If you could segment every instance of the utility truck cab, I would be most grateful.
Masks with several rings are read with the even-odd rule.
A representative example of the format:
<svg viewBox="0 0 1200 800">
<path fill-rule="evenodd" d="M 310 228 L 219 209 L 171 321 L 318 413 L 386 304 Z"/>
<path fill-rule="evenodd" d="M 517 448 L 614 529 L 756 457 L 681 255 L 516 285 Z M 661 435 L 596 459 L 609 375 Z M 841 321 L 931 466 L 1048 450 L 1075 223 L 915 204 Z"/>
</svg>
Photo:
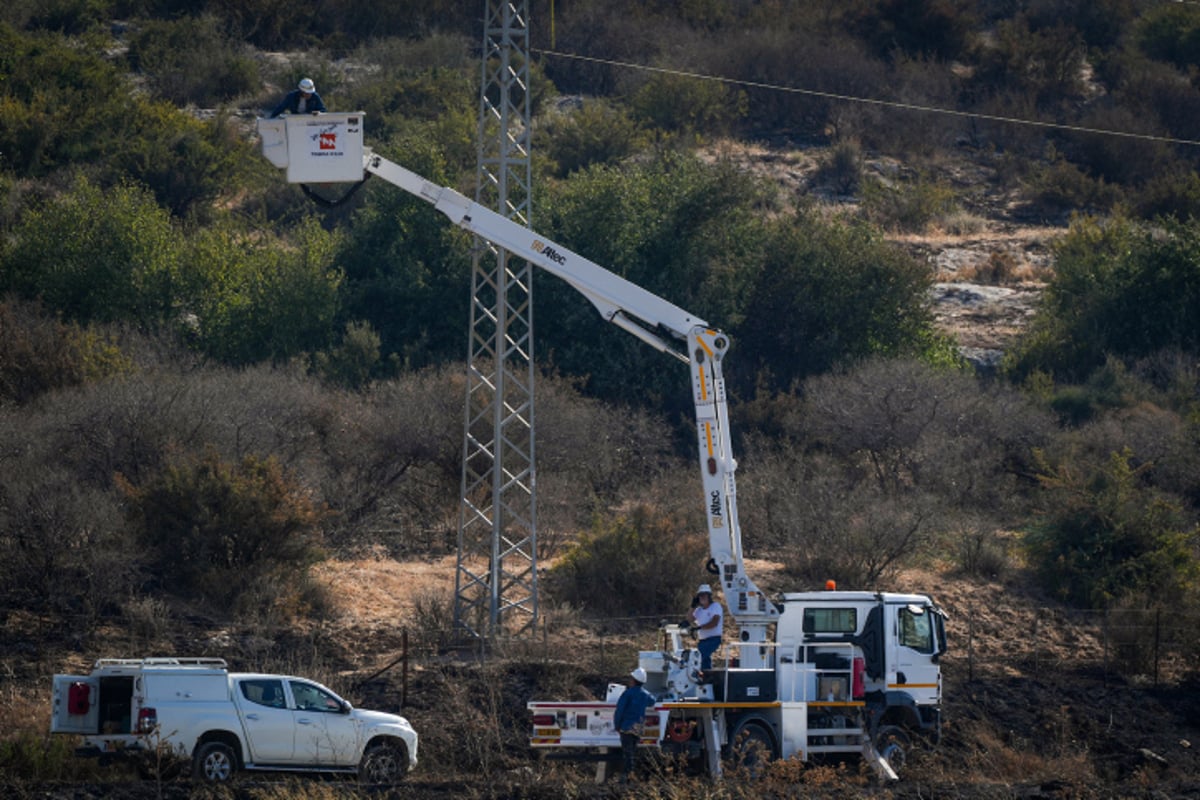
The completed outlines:
<svg viewBox="0 0 1200 800">
<path fill-rule="evenodd" d="M 784 594 L 776 635 L 777 667 L 782 685 L 805 668 L 828 669 L 850 669 L 848 681 L 835 680 L 806 687 L 806 696 L 819 702 L 861 701 L 866 729 L 883 750 L 890 750 L 894 761 L 899 733 L 918 732 L 936 741 L 940 738 L 941 676 L 938 657 L 946 651 L 945 615 L 928 596 L 913 594 L 829 591 Z"/>
</svg>

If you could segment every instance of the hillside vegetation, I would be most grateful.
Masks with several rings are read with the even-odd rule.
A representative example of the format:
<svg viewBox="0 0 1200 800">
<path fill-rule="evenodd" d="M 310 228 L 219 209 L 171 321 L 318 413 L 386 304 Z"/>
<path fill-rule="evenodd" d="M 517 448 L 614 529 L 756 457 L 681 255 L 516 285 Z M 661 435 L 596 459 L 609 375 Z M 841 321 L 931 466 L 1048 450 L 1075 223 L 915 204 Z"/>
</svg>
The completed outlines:
<svg viewBox="0 0 1200 800">
<path fill-rule="evenodd" d="M 734 343 L 727 365 L 746 551 L 772 570 L 771 589 L 819 586 L 834 576 L 844 588 L 933 590 L 919 580 L 1092 614 L 1129 614 L 1145 623 L 1110 661 L 1106 631 L 1085 634 L 1126 680 L 1158 671 L 1161 614 L 1173 621 L 1161 681 L 1175 691 L 1194 683 L 1200 656 L 1200 122 L 1200 5 L 1122 0 L 848 0 L 844 2 L 558 2 L 533 5 L 534 228 L 728 331 Z M 25 712 L 0 741 L 0 771 L 19 779 L 81 778 L 42 737 L 45 676 L 99 656 L 220 650 L 243 666 L 309 668 L 334 683 L 374 667 L 348 635 L 363 618 L 329 576 L 350 565 L 443 564 L 456 547 L 471 239 L 424 204 L 377 180 L 330 210 L 313 204 L 257 154 L 252 122 L 306 75 L 333 110 L 365 110 L 369 145 L 427 178 L 473 195 L 481 7 L 455 2 L 344 2 L 13 0 L 0 9 L 0 630 L 0 680 Z M 585 639 L 601 618 L 624 656 L 702 580 L 706 546 L 697 492 L 686 370 L 610 327 L 569 286 L 536 276 L 538 522 L 547 631 Z M 977 374 L 932 314 L 933 267 L 902 242 L 1032 225 L 1057 226 L 1037 308 L 994 371 Z M 595 689 L 621 664 L 601 646 L 598 666 L 548 667 L 549 654 L 508 653 L 505 697 L 455 694 L 475 730 L 502 731 L 453 759 L 449 735 L 430 733 L 430 754 L 468 775 L 523 764 L 521 704 L 529 695 Z M 1042 741 L 1038 729 L 1006 734 L 979 720 L 997 687 L 950 663 L 964 723 L 951 750 L 997 783 L 1015 779 Z M 1140 762 L 1109 777 L 1088 747 L 1102 726 L 1089 716 L 1038 775 L 1086 763 L 1077 786 L 1128 788 L 1157 774 Z M 432 657 L 451 642 L 448 590 L 400 586 L 414 642 Z M 496 691 L 479 674 L 447 676 L 430 664 L 428 691 Z M 997 255 L 975 279 L 1008 284 L 1028 277 Z M 733 156 L 751 142 L 778 171 L 764 175 Z M 375 655 L 398 648 L 394 624 L 366 635 Z M 1053 726 L 1066 722 L 1013 716 L 1011 725 Z M 1044 680 L 1026 649 L 1018 669 Z M 830 773 L 831 792 L 861 785 Z M 362 691 L 392 697 L 388 682 Z"/>
</svg>

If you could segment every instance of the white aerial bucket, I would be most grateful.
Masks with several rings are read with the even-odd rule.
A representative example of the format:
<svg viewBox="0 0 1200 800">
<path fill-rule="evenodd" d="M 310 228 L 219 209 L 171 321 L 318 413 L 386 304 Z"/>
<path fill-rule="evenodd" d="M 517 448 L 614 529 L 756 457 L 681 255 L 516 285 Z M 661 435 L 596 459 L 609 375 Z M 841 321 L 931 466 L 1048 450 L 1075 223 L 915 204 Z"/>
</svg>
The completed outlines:
<svg viewBox="0 0 1200 800">
<path fill-rule="evenodd" d="M 291 115 L 270 119 L 258 119 L 258 129 L 262 143 L 263 154 L 274 166 L 287 169 L 287 180 L 291 183 L 328 183 L 361 181 L 364 177 L 363 112 L 341 112 L 306 115 Z"/>
</svg>

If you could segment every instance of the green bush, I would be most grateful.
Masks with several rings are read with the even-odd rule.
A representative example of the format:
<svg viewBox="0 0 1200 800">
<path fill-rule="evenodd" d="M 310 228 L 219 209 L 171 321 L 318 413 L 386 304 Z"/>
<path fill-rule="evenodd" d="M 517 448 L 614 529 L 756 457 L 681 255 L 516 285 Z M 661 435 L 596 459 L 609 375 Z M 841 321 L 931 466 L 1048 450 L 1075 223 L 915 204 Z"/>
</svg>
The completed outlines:
<svg viewBox="0 0 1200 800">
<path fill-rule="evenodd" d="M 746 114 L 746 95 L 721 82 L 671 74 L 657 73 L 635 92 L 630 101 L 633 116 L 645 126 L 669 132 L 714 136 L 727 133 L 737 120 Z"/>
<path fill-rule="evenodd" d="M 96 52 L 99 48 L 97 41 L 77 45 L 62 37 L 44 33 L 24 34 L 0 23 L 0 101 L 0 163 L 22 177 L 42 176 L 70 161 L 97 161 L 127 111 L 131 86 L 126 77 Z"/>
<path fill-rule="evenodd" d="M 1043 520 L 1028 532 L 1025 543 L 1031 560 L 1049 589 L 1067 601 L 1084 607 L 1105 608 L 1118 604 L 1175 606 L 1195 599 L 1200 583 L 1200 529 L 1187 519 L 1177 498 L 1142 484 L 1141 476 L 1151 465 L 1138 466 L 1132 451 L 1112 452 L 1107 464 L 1091 469 L 1068 463 L 1042 465 L 1040 477 L 1047 498 Z"/>
<path fill-rule="evenodd" d="M 863 209 L 867 219 L 878 226 L 888 229 L 906 232 L 923 232 L 941 219 L 948 217 L 959 209 L 952 187 L 920 175 L 915 181 L 886 184 L 878 180 L 867 181 L 862 184 Z"/>
<path fill-rule="evenodd" d="M 634 121 L 625 111 L 603 100 L 584 101 L 579 109 L 565 113 L 554 119 L 542 130 L 549 156 L 554 161 L 558 176 L 564 176 L 593 164 L 608 165 L 620 162 L 638 150 L 645 136 Z"/>
<path fill-rule="evenodd" d="M 1085 379 L 1111 355 L 1125 360 L 1149 356 L 1165 347 L 1193 354 L 1200 352 L 1200 222 L 1166 223 L 1160 227 L 1148 228 L 1121 217 L 1108 220 L 1076 219 L 1067 235 L 1055 245 L 1056 269 L 1027 334 L 1010 353 L 1009 369 L 1019 380 L 1038 369 L 1060 380 L 1078 382 Z"/>
<path fill-rule="evenodd" d="M 79 323 L 116 321 L 151 324 L 165 320 L 173 309 L 182 239 L 169 216 L 146 190 L 128 183 L 104 190 L 80 176 L 67 192 L 27 212 L 13 230 L 12 241 L 0 260 L 0 287 L 28 298 L 40 298 L 47 308 Z"/>
<path fill-rule="evenodd" d="M 198 120 L 163 102 L 151 102 L 138 97 L 118 125 L 105 129 L 101 135 L 112 135 L 104 150 L 105 170 L 108 174 L 127 175 L 151 189 L 159 203 L 181 218 L 193 217 L 198 222 L 211 222 L 212 204 L 219 196 L 236 194 L 241 186 L 243 177 L 264 163 L 228 115 L 220 113 L 207 120 Z"/>
<path fill-rule="evenodd" d="M 148 78 L 151 86 L 158 95 L 180 106 L 192 104 L 202 107 L 210 107 L 257 90 L 259 85 L 258 67 L 244 46 L 225 34 L 218 19 L 212 16 L 185 17 L 169 20 L 149 20 L 139 24 L 129 42 L 128 60 L 132 69 Z"/>
<path fill-rule="evenodd" d="M 681 523 L 640 505 L 628 515 L 597 519 L 591 531 L 584 533 L 547 574 L 547 589 L 556 600 L 586 609 L 586 613 L 611 619 L 642 616 L 681 616 L 687 611 L 695 584 L 703 580 L 708 544 L 705 537 L 685 531 Z"/>
<path fill-rule="evenodd" d="M 317 353 L 315 360 L 316 371 L 325 381 L 351 389 L 363 388 L 379 365 L 381 339 L 368 323 L 352 323 L 347 323 L 341 344 L 327 352 Z"/>
<path fill-rule="evenodd" d="M 1200 11 L 1193 4 L 1163 4 L 1147 10 L 1139 20 L 1136 29 L 1136 40 L 1139 47 L 1149 57 L 1168 62 L 1181 69 L 1186 69 L 1190 66 L 1200 65 Z"/>
<path fill-rule="evenodd" d="M 337 238 L 311 219 L 297 227 L 290 242 L 263 237 L 231 227 L 202 229 L 191 237 L 187 283 L 181 286 L 185 311 L 192 314 L 183 320 L 203 351 L 229 364 L 243 365 L 269 359 L 278 362 L 325 347 L 334 335 L 343 275 L 335 266 Z"/>
<path fill-rule="evenodd" d="M 804 378 L 875 355 L 886 356 L 937 350 L 926 300 L 931 274 L 925 265 L 884 240 L 878 231 L 862 223 L 827 222 L 812 214 L 779 223 L 765 240 L 765 256 L 756 271 L 755 283 L 744 308 L 744 319 L 733 332 L 738 355 L 749 360 L 741 365 L 741 386 L 748 391 L 755 385 L 774 391 L 787 391 Z"/>
</svg>

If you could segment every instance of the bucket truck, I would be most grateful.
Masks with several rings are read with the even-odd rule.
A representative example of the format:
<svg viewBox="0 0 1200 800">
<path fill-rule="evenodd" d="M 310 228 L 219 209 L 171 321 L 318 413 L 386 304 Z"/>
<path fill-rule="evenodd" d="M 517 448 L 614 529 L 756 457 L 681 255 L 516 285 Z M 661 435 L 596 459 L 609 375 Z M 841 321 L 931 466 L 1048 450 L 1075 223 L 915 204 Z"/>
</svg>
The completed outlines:
<svg viewBox="0 0 1200 800">
<path fill-rule="evenodd" d="M 658 648 L 638 654 L 657 704 L 648 712 L 642 745 L 689 756 L 719 775 L 722 755 L 754 753 L 767 757 L 807 759 L 814 754 L 861 753 L 884 774 L 893 776 L 914 733 L 936 739 L 940 734 L 941 677 L 938 658 L 946 649 L 944 613 L 925 595 L 826 590 L 783 594 L 779 604 L 767 597 L 746 571 L 739 522 L 723 366 L 730 338 L 703 320 L 559 244 L 446 187 L 436 185 L 363 146 L 362 112 L 258 120 L 264 155 L 297 183 L 359 182 L 373 174 L 432 205 L 453 223 L 567 282 L 589 300 L 606 320 L 682 363 L 690 370 L 702 492 L 711 558 L 708 564 L 739 632 L 723 667 L 701 673 L 699 652 L 686 640 L 684 625 L 665 625 Z M 602 702 L 529 702 L 532 719 L 531 745 L 537 749 L 618 748 L 620 739 L 611 718 L 623 685 L 613 684 Z"/>
</svg>

